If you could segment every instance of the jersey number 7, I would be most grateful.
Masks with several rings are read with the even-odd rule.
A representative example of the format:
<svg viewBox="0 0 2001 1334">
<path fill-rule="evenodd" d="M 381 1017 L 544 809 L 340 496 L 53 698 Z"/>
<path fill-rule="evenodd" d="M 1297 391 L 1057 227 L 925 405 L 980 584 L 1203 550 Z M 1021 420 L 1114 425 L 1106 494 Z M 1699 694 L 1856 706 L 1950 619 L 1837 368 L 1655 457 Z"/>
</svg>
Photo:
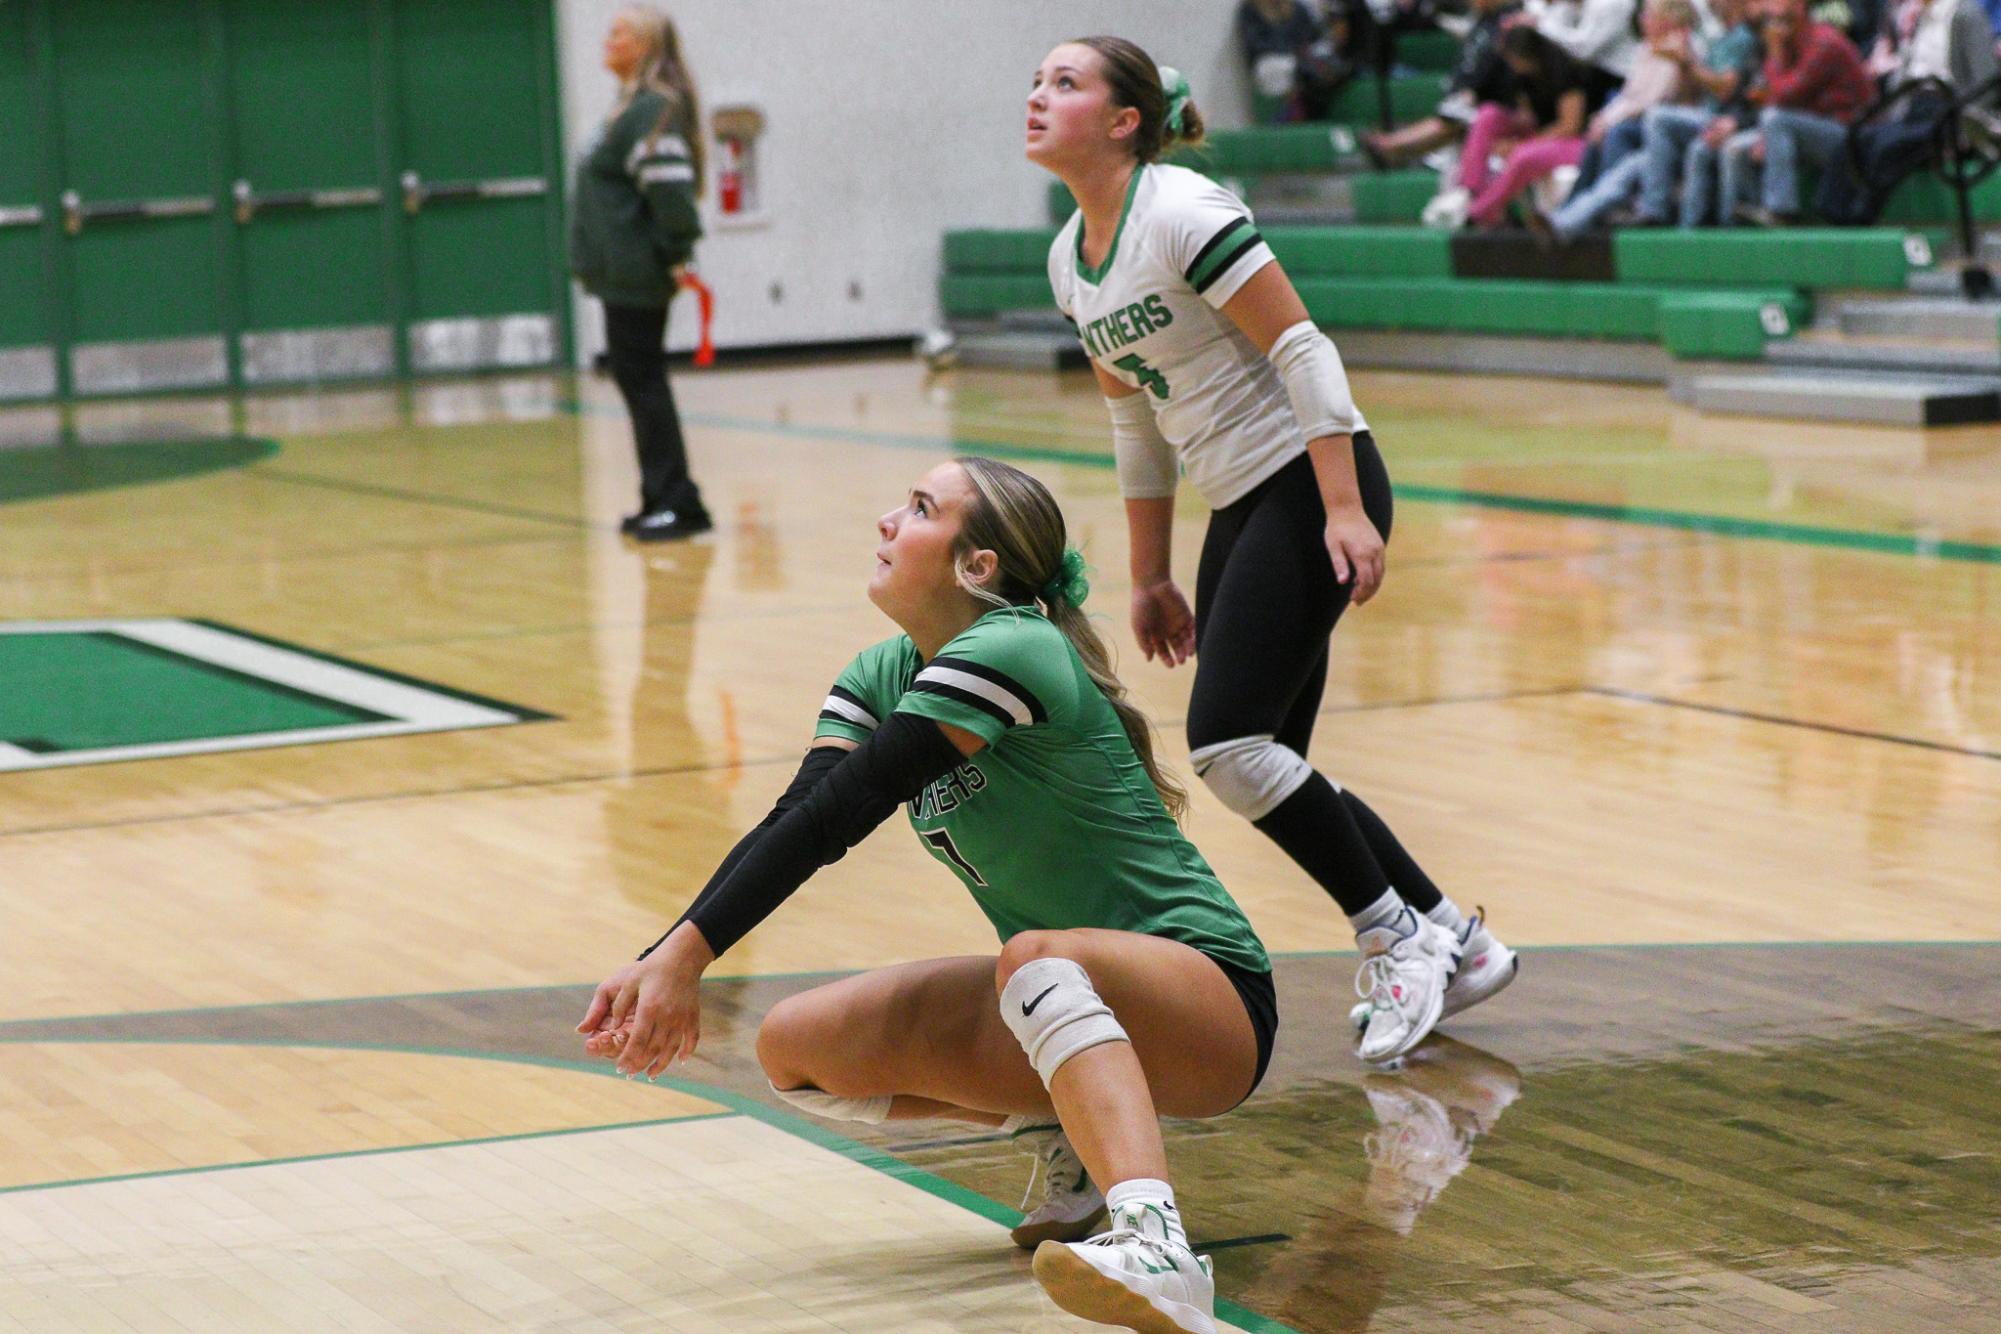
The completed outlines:
<svg viewBox="0 0 2001 1334">
<path fill-rule="evenodd" d="M 1158 399 L 1166 399 L 1170 392 L 1168 382 L 1160 373 L 1146 364 L 1138 354 L 1130 353 L 1113 362 L 1115 368 L 1127 371 L 1134 376 L 1142 387 L 1150 391 Z"/>
<path fill-rule="evenodd" d="M 921 832 L 922 839 L 962 871 L 977 885 L 985 888 L 988 883 L 978 871 L 957 849 L 948 832 L 942 829 L 936 829 Z"/>
</svg>

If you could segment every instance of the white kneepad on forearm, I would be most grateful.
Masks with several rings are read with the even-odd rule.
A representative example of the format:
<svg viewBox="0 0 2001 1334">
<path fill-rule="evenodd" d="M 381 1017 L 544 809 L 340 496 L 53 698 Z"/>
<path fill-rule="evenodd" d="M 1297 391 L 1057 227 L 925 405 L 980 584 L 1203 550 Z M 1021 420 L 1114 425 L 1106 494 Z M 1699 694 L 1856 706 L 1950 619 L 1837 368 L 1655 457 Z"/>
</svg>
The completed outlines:
<svg viewBox="0 0 2001 1334">
<path fill-rule="evenodd" d="M 1309 320 L 1302 320 L 1282 333 L 1269 350 L 1268 357 L 1278 372 L 1289 397 L 1292 409 L 1307 440 L 1352 433 L 1355 414 L 1352 392 L 1337 347 Z"/>
<path fill-rule="evenodd" d="M 770 1085 L 774 1094 L 793 1106 L 826 1119 L 879 1124 L 887 1119 L 892 1101 L 891 1095 L 868 1098 L 841 1098 L 812 1087 L 786 1090 Z"/>
<path fill-rule="evenodd" d="M 1000 994 L 1001 1015 L 1022 1046 L 1046 1087 L 1064 1063 L 1087 1049 L 1107 1043 L 1129 1041 L 1128 1035 L 1096 992 L 1083 968 L 1068 958 L 1047 957 L 1030 960 L 1015 972 Z"/>
<path fill-rule="evenodd" d="M 1276 742 L 1272 735 L 1261 735 L 1212 744 L 1192 751 L 1190 758 L 1196 773 L 1229 810 L 1254 821 L 1269 813 L 1302 786 L 1312 774 L 1311 766 L 1297 752 Z"/>
<path fill-rule="evenodd" d="M 1177 486 L 1177 465 L 1174 447 L 1160 432 L 1147 394 L 1143 392 L 1105 400 L 1112 422 L 1116 469 L 1121 497 L 1128 499 L 1149 499 L 1172 496 Z"/>
</svg>

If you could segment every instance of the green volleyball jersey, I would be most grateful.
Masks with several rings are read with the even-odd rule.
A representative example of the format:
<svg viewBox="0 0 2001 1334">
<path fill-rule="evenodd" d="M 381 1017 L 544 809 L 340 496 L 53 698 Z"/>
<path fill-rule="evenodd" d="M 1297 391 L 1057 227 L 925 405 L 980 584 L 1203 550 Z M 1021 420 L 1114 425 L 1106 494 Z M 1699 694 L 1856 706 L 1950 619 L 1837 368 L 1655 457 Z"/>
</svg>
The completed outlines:
<svg viewBox="0 0 2001 1334">
<path fill-rule="evenodd" d="M 910 802 L 909 817 L 920 839 L 967 887 L 1004 941 L 1022 930 L 1098 927 L 1174 939 L 1248 971 L 1269 972 L 1269 959 L 1244 914 L 1164 808 L 1116 715 L 1064 635 L 1036 610 L 1010 607 L 989 612 L 925 663 L 907 635 L 865 649 L 841 672 L 820 716 L 817 735 L 864 742 L 881 720 L 899 711 L 958 726 L 980 737 L 987 745 Z"/>
</svg>

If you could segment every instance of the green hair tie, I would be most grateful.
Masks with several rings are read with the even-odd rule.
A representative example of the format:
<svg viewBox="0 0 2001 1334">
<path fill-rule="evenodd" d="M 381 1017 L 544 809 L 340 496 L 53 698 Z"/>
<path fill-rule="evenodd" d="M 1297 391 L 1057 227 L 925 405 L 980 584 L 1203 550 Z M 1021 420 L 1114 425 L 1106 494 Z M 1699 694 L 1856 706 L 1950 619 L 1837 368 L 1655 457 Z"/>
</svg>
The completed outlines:
<svg viewBox="0 0 2001 1334">
<path fill-rule="evenodd" d="M 1053 607 L 1060 601 L 1080 608 L 1088 596 L 1090 585 L 1087 577 L 1084 557 L 1080 551 L 1073 547 L 1065 549 L 1057 571 L 1038 591 L 1041 600 Z"/>
<path fill-rule="evenodd" d="M 1158 72 L 1166 101 L 1165 129 L 1172 135 L 1179 136 L 1183 131 L 1184 111 L 1192 96 L 1191 89 L 1186 77 L 1173 67 L 1159 66 Z"/>
</svg>

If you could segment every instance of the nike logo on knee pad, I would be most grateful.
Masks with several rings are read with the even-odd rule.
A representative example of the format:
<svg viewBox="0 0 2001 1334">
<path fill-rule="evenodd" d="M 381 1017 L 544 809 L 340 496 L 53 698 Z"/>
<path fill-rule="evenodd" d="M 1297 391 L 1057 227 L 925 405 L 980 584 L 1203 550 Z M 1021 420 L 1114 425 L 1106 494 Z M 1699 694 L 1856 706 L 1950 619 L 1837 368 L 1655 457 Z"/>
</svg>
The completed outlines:
<svg viewBox="0 0 2001 1334">
<path fill-rule="evenodd" d="M 1022 1013 L 1024 1017 L 1030 1016 L 1035 1008 L 1049 995 L 1057 988 L 1057 984 L 1045 989 L 1032 1000 L 1022 1004 Z"/>
</svg>

